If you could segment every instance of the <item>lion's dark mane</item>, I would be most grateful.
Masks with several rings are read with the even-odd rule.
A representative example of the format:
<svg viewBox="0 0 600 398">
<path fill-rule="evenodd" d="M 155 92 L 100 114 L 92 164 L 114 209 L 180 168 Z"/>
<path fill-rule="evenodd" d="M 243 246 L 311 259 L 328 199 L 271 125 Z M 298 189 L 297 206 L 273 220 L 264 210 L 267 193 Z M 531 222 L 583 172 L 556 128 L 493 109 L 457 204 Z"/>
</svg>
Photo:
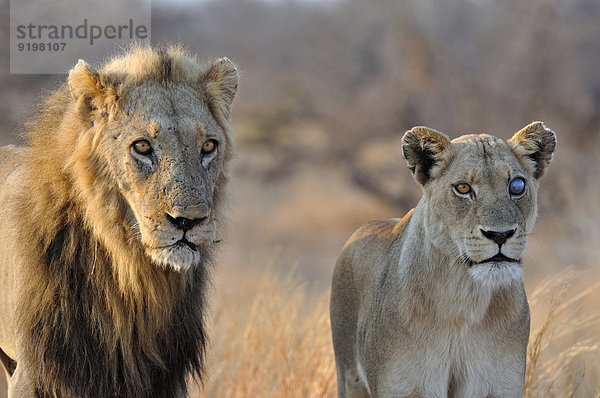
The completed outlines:
<svg viewBox="0 0 600 398">
<path fill-rule="evenodd" d="M 154 311 L 144 303 L 131 303 L 118 292 L 117 284 L 112 274 L 111 259 L 101 243 L 96 240 L 80 219 L 69 214 L 60 230 L 52 237 L 40 236 L 35 244 L 41 254 L 38 262 L 32 262 L 35 285 L 26 286 L 30 301 L 25 305 L 20 321 L 23 327 L 29 361 L 38 365 L 38 396 L 81 397 L 173 397 L 186 388 L 186 376 L 190 373 L 202 376 L 206 334 L 203 319 L 204 292 L 208 278 L 206 265 L 196 268 L 189 279 L 173 271 L 149 267 L 148 272 L 161 273 L 160 277 L 172 279 L 172 297 L 165 297 L 165 305 L 170 305 L 170 319 L 166 319 L 162 330 L 139 330 L 134 320 L 145 315 L 137 313 L 126 314 L 130 311 Z M 120 318 L 129 316 L 131 323 L 128 337 L 111 335 L 111 323 L 120 321 L 112 319 L 116 306 Z M 153 339 L 158 351 L 147 350 L 143 342 Z M 124 352 L 134 360 L 128 367 L 124 360 Z M 207 250 L 199 247 L 205 259 L 209 257 Z"/>
</svg>

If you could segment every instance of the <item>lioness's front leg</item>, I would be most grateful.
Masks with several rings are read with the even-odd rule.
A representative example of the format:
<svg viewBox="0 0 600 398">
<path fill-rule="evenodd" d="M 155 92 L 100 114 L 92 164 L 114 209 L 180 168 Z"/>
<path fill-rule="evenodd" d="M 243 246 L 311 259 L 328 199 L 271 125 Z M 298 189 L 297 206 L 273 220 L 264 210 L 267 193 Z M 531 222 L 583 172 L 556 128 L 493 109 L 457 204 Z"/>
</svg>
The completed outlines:
<svg viewBox="0 0 600 398">
<path fill-rule="evenodd" d="M 456 383 L 452 392 L 452 397 L 491 397 L 495 398 L 506 397 L 518 397 L 522 396 L 524 385 L 524 367 L 519 365 L 523 360 L 520 358 L 503 355 L 497 352 L 495 356 L 487 359 L 476 364 L 468 365 L 466 374 L 459 378 L 460 382 Z"/>
</svg>

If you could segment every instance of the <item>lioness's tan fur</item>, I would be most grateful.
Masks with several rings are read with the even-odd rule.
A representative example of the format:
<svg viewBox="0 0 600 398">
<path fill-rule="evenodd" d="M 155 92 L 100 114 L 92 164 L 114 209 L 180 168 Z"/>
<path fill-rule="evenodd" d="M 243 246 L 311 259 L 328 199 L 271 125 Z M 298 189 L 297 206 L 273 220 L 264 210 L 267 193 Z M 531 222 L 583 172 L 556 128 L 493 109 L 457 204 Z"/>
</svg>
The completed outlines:
<svg viewBox="0 0 600 398">
<path fill-rule="evenodd" d="M 537 179 L 542 176 L 555 148 L 555 134 L 538 121 L 524 128 L 507 141 L 486 135 L 467 135 L 451 141 L 443 134 L 423 127 L 416 127 L 406 133 L 403 139 L 403 153 L 416 179 L 422 186 L 423 196 L 416 207 L 403 218 L 371 222 L 358 229 L 347 242 L 338 260 L 333 276 L 331 302 L 331 320 L 338 378 L 338 397 L 421 397 L 508 398 L 522 396 L 529 329 L 529 309 L 521 278 L 520 265 L 528 235 L 531 231 L 537 214 Z M 516 177 L 524 178 L 527 187 L 521 197 L 509 193 L 508 184 Z M 504 242 L 491 240 L 482 231 L 515 232 Z M 471 194 L 462 195 L 454 188 L 461 183 L 468 183 L 472 188 Z M 499 252 L 513 260 L 493 259 Z"/>
<path fill-rule="evenodd" d="M 50 95 L 37 116 L 28 126 L 27 146 L 0 148 L 0 281 L 0 355 L 9 376 L 9 397 L 55 396 L 60 397 L 169 397 L 185 395 L 187 376 L 202 375 L 206 338 L 204 320 L 204 294 L 215 247 L 221 236 L 233 143 L 228 119 L 239 76 L 234 65 L 227 59 L 216 60 L 212 65 L 203 65 L 179 47 L 156 48 L 135 47 L 123 55 L 115 57 L 97 71 L 81 60 L 70 72 L 68 82 Z M 147 156 L 136 152 L 133 144 L 141 139 L 148 141 L 153 149 Z M 216 150 L 205 154 L 201 149 L 207 140 L 216 140 Z M 179 220 L 194 220 L 193 227 Z"/>
</svg>

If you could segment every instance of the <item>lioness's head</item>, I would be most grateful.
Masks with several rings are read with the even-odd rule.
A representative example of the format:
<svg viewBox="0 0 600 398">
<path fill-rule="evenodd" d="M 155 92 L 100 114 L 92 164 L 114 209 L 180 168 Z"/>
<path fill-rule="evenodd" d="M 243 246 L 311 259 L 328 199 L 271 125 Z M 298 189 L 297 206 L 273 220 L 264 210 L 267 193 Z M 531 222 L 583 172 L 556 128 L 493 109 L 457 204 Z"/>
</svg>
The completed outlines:
<svg viewBox="0 0 600 398">
<path fill-rule="evenodd" d="M 555 134 L 540 122 L 535 122 L 520 130 L 508 141 L 487 135 L 466 135 L 451 141 L 445 134 L 423 127 L 416 127 L 406 132 L 403 138 L 403 155 L 416 180 L 421 184 L 427 212 L 424 220 L 427 240 L 449 257 L 458 259 L 469 271 L 473 278 L 486 285 L 504 286 L 521 277 L 520 263 L 526 246 L 527 236 L 532 230 L 537 213 L 537 200 L 538 180 L 544 173 L 552 157 L 556 144 Z"/>
<path fill-rule="evenodd" d="M 130 241 L 138 241 L 146 254 L 155 264 L 179 270 L 186 270 L 202 261 L 200 247 L 210 245 L 217 240 L 217 228 L 222 216 L 223 189 L 227 178 L 226 163 L 231 156 L 232 142 L 228 121 L 232 102 L 237 89 L 238 74 L 232 62 L 224 58 L 204 67 L 179 48 L 171 47 L 166 49 L 139 48 L 111 61 L 97 72 L 82 60 L 70 71 L 68 85 L 75 104 L 75 119 L 83 126 L 72 161 L 75 165 L 77 182 L 85 196 L 91 218 L 110 217 L 109 206 L 120 207 L 123 218 L 121 227 L 127 229 Z M 94 222 L 95 229 L 107 227 L 97 233 L 109 243 L 116 230 L 107 225 L 120 221 Z"/>
</svg>

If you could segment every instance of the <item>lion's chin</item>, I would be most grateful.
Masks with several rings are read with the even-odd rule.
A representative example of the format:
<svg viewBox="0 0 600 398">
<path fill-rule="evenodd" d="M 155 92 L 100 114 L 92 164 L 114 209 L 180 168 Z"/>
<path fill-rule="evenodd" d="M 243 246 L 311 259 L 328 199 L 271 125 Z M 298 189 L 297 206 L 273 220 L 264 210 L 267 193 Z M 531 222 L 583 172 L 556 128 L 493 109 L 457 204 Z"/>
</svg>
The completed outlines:
<svg viewBox="0 0 600 398">
<path fill-rule="evenodd" d="M 200 264 L 201 258 L 199 251 L 191 248 L 186 245 L 176 244 L 176 245 L 160 248 L 147 248 L 147 251 L 153 261 L 160 266 L 166 268 L 170 268 L 179 272 L 184 272 Z"/>
</svg>

